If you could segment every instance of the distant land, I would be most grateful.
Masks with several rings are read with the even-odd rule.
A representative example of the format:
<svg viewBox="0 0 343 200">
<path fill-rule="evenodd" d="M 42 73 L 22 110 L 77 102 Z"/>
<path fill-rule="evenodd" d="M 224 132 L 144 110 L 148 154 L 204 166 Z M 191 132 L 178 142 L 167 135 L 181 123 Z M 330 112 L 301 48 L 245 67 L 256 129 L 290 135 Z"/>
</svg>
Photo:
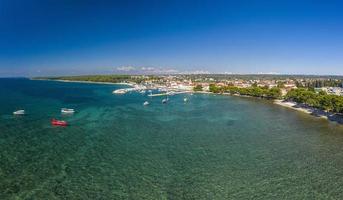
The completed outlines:
<svg viewBox="0 0 343 200">
<path fill-rule="evenodd" d="M 139 74 L 135 75 L 125 74 L 118 74 L 106 75 L 98 74 L 96 75 L 86 75 L 64 76 L 50 76 L 36 77 L 32 77 L 32 79 L 37 79 L 60 80 L 88 80 L 90 81 L 95 80 L 99 81 L 104 80 L 114 82 L 131 79 L 131 77 L 140 77 L 138 76 L 147 77 L 155 77 L 171 76 L 180 77 L 195 78 L 193 79 L 200 78 L 226 79 L 230 80 L 231 79 L 256 80 L 255 79 L 271 80 L 288 79 L 338 79 L 343 80 L 343 75 L 314 75 L 292 74 L 171 74 L 149 75 Z"/>
</svg>

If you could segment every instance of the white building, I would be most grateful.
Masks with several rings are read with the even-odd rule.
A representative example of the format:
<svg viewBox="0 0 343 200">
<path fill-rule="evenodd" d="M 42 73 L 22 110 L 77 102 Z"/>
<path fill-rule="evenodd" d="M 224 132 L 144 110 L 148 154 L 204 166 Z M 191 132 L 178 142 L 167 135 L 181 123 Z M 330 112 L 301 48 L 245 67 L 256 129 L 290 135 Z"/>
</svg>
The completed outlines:
<svg viewBox="0 0 343 200">
<path fill-rule="evenodd" d="M 339 96 L 343 96 L 343 88 L 339 87 L 324 87 L 320 88 L 320 90 L 324 91 L 328 94 L 338 95 Z"/>
</svg>

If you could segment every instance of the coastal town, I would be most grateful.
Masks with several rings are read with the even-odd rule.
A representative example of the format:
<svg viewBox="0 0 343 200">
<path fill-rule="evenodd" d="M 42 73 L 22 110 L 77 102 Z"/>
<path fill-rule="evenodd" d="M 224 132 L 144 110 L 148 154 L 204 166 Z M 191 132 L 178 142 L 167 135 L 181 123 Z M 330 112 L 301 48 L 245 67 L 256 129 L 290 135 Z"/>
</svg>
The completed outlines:
<svg viewBox="0 0 343 200">
<path fill-rule="evenodd" d="M 267 89 L 276 88 L 280 88 L 281 96 L 285 96 L 290 90 L 300 88 L 309 88 L 317 92 L 322 91 L 334 95 L 343 96 L 343 77 L 295 77 L 261 76 L 254 77 L 249 75 L 238 77 L 233 76 L 199 75 L 172 75 L 150 76 L 131 76 L 131 80 L 144 80 L 139 83 L 150 88 L 164 88 L 167 90 L 175 90 L 179 91 L 188 90 L 194 90 L 206 92 L 212 92 L 210 86 L 223 87 L 252 88 L 251 87 L 269 88 Z"/>
<path fill-rule="evenodd" d="M 176 75 L 100 75 L 59 77 L 37 78 L 35 79 L 51 80 L 69 82 L 73 82 L 111 84 L 125 84 L 130 87 L 113 91 L 114 94 L 124 94 L 128 92 L 136 91 L 144 93 L 149 90 L 148 96 L 167 96 L 176 94 L 191 93 L 200 93 L 229 95 L 261 98 L 271 100 L 276 104 L 313 115 L 324 118 L 343 123 L 343 89 L 342 85 L 343 81 L 343 77 L 339 76 L 280 75 L 252 75 L 254 74 L 244 75 L 210 74 L 180 74 Z"/>
<path fill-rule="evenodd" d="M 223 87 L 250 88 L 255 87 L 270 89 L 275 88 L 280 88 L 281 96 L 285 96 L 290 90 L 300 88 L 307 88 L 316 92 L 322 91 L 328 94 L 343 96 L 343 77 L 337 76 L 305 76 L 296 75 L 298 76 L 286 75 L 235 75 L 215 74 L 185 75 L 179 74 L 181 75 L 104 75 L 82 76 L 60 77 L 43 78 L 46 79 L 68 81 L 111 83 L 120 83 L 132 85 L 136 85 L 137 89 L 139 90 L 143 88 L 168 90 L 173 91 L 194 91 L 192 90 L 207 92 L 211 92 L 210 86 Z"/>
</svg>

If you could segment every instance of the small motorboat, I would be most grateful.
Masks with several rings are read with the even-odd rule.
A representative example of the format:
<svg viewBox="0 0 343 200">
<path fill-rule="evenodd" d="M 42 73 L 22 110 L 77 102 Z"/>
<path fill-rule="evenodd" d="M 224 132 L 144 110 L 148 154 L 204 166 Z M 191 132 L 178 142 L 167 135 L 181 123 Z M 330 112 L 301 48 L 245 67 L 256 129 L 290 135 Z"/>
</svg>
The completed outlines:
<svg viewBox="0 0 343 200">
<path fill-rule="evenodd" d="M 61 113 L 70 114 L 74 113 L 76 111 L 74 109 L 62 108 L 61 111 Z"/>
<path fill-rule="evenodd" d="M 145 106 L 149 105 L 149 103 L 150 102 L 146 101 L 142 104 Z"/>
<path fill-rule="evenodd" d="M 166 98 L 162 100 L 162 103 L 165 104 L 167 103 L 169 99 L 167 98 Z"/>
<path fill-rule="evenodd" d="M 112 92 L 114 94 L 125 94 L 127 92 L 126 89 L 119 89 Z"/>
<path fill-rule="evenodd" d="M 25 110 L 18 110 L 12 113 L 15 115 L 25 115 Z"/>
<path fill-rule="evenodd" d="M 185 103 L 186 102 L 189 100 L 186 98 L 183 99 Z"/>
<path fill-rule="evenodd" d="M 58 120 L 54 119 L 51 119 L 51 124 L 54 126 L 66 126 L 69 124 L 65 121 Z"/>
</svg>

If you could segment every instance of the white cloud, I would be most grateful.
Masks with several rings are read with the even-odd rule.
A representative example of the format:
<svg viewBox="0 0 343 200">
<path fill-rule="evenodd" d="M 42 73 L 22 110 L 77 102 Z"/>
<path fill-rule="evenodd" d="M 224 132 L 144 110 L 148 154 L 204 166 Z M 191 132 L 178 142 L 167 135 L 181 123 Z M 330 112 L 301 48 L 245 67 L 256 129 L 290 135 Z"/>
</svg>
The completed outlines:
<svg viewBox="0 0 343 200">
<path fill-rule="evenodd" d="M 274 72 L 258 72 L 258 74 L 272 75 L 276 75 L 280 73 Z"/>
<path fill-rule="evenodd" d="M 177 70 L 172 68 L 162 67 L 158 67 L 146 66 L 142 67 L 126 66 L 121 66 L 116 68 L 117 71 L 121 71 L 128 72 L 136 74 L 174 74 L 181 73 Z"/>
<path fill-rule="evenodd" d="M 168 69 L 164 70 L 166 73 L 178 73 L 179 71 L 175 69 Z"/>
<path fill-rule="evenodd" d="M 178 70 L 169 68 L 163 68 L 147 67 L 141 67 L 141 71 L 145 73 L 156 74 L 173 74 L 178 73 Z"/>
<path fill-rule="evenodd" d="M 117 67 L 116 70 L 121 71 L 127 71 L 125 72 L 136 70 L 136 68 L 132 66 L 119 66 L 121 67 Z"/>
<path fill-rule="evenodd" d="M 153 67 L 141 67 L 141 70 L 144 71 L 153 71 L 156 69 Z"/>
<path fill-rule="evenodd" d="M 194 71 L 187 71 L 180 73 L 183 74 L 212 74 L 208 71 L 204 70 L 196 70 Z"/>
</svg>

